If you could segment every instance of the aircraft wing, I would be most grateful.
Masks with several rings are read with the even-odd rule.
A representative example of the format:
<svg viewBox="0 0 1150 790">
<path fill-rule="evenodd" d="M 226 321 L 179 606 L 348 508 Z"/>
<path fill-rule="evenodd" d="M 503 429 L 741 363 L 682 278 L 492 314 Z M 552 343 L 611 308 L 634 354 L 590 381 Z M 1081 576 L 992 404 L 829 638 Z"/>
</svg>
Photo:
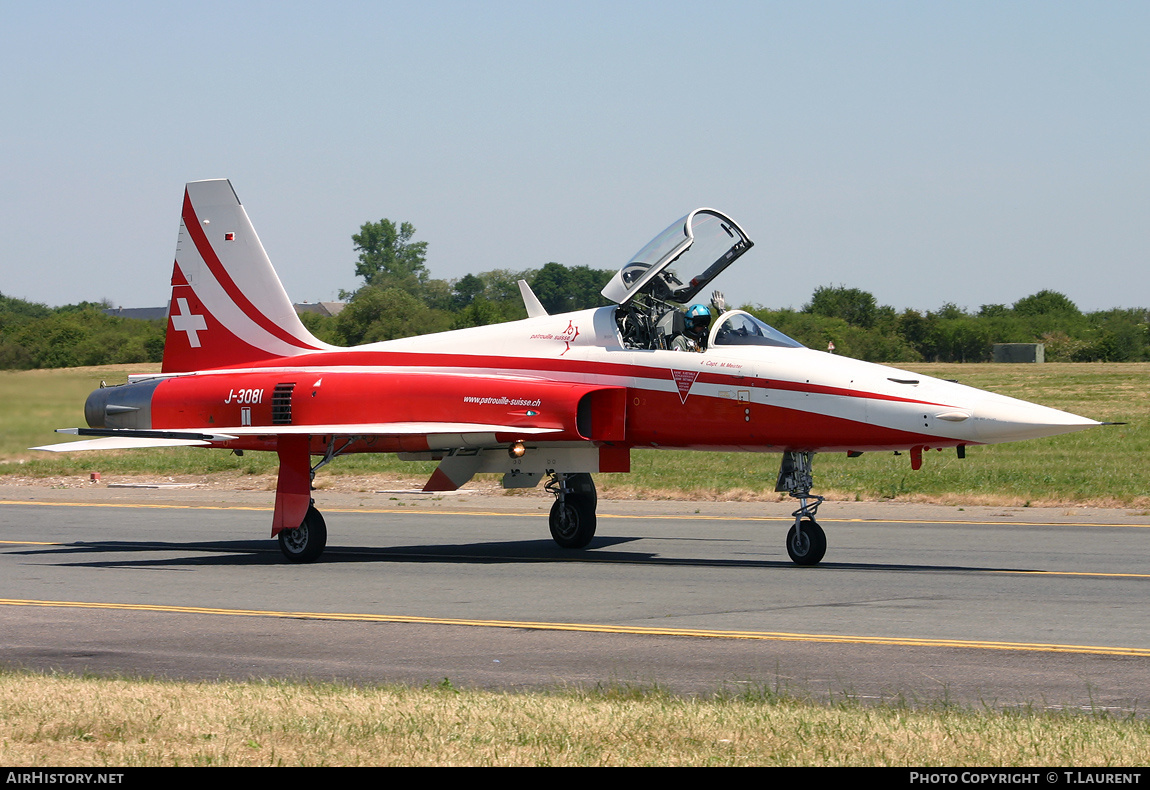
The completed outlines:
<svg viewBox="0 0 1150 790">
<path fill-rule="evenodd" d="M 241 426 L 227 427 L 211 433 L 200 430 L 149 430 L 82 428 L 60 429 L 56 432 L 99 438 L 34 447 L 30 449 L 53 452 L 63 452 L 184 446 L 204 446 L 231 441 L 244 436 L 267 436 L 292 435 L 354 437 L 403 437 L 414 436 L 443 437 L 447 446 L 480 444 L 494 441 L 493 433 L 509 433 L 527 436 L 561 433 L 561 429 L 460 422 L 429 422 L 261 426 Z"/>
<path fill-rule="evenodd" d="M 459 422 L 398 422 L 393 423 L 262 426 L 250 426 L 226 428 L 221 432 L 238 436 L 303 435 L 368 436 L 408 436 L 419 435 L 512 433 L 530 435 L 560 433 L 562 429 Z"/>
<path fill-rule="evenodd" d="M 68 452 L 121 449 L 135 449 L 155 447 L 200 446 L 210 446 L 210 441 L 194 439 L 180 439 L 174 438 L 166 439 L 131 436 L 131 432 L 126 432 L 126 436 L 103 437 L 94 439 L 39 446 L 30 448 L 32 450 L 55 452 Z"/>
</svg>

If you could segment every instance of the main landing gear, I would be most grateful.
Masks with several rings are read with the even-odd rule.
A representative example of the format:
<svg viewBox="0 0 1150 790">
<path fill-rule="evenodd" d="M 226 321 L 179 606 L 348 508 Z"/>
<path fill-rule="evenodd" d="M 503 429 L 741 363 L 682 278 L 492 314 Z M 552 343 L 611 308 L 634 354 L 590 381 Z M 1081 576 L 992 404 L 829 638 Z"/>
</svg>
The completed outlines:
<svg viewBox="0 0 1150 790">
<path fill-rule="evenodd" d="M 309 436 L 296 435 L 288 437 L 281 437 L 278 449 L 280 461 L 280 471 L 277 486 L 277 519 L 279 515 L 281 494 L 293 500 L 293 505 L 301 502 L 304 497 L 308 497 L 308 507 L 300 525 L 294 528 L 280 530 L 278 534 L 279 547 L 287 560 L 296 563 L 308 563 L 316 561 L 326 548 L 327 534 L 326 522 L 310 497 L 316 472 L 345 451 L 353 442 L 354 438 L 344 438 L 342 445 L 336 447 L 336 436 L 329 437 L 326 451 L 322 459 L 314 465 L 310 465 Z"/>
<path fill-rule="evenodd" d="M 557 498 L 551 509 L 549 521 L 551 534 L 556 543 L 563 548 L 577 549 L 586 547 L 595 535 L 597 496 L 591 475 L 586 473 L 567 474 L 554 472 L 545 484 L 545 489 Z"/>
<path fill-rule="evenodd" d="M 305 518 L 298 528 L 281 530 L 278 536 L 279 545 L 283 554 L 289 561 L 297 563 L 307 563 L 315 561 L 322 553 L 326 545 L 327 535 L 326 524 L 320 512 L 311 504 L 308 509 Z"/>
<path fill-rule="evenodd" d="M 823 559 L 827 546 L 825 534 L 814 518 L 820 504 L 824 501 L 824 497 L 810 494 L 810 490 L 813 484 L 812 463 L 814 452 L 784 452 L 775 491 L 784 492 L 800 500 L 800 507 L 792 513 L 795 521 L 788 533 L 786 541 L 787 551 L 793 562 L 799 565 L 812 566 L 817 564 Z"/>
</svg>

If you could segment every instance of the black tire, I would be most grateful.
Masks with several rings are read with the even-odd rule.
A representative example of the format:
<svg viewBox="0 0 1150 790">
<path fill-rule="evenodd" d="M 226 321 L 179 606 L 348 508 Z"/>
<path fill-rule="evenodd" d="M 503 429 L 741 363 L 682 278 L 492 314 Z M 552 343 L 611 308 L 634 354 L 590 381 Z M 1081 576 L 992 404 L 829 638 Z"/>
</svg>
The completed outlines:
<svg viewBox="0 0 1150 790">
<path fill-rule="evenodd" d="M 596 529 L 595 499 L 584 494 L 568 494 L 562 504 L 557 499 L 552 507 L 549 520 L 551 534 L 556 543 L 563 548 L 578 549 L 586 547 L 594 537 Z"/>
<path fill-rule="evenodd" d="M 795 526 L 791 527 L 786 540 L 788 554 L 794 563 L 805 566 L 817 565 L 824 557 L 827 546 L 825 534 L 821 527 L 813 520 L 808 518 L 802 520 L 802 532 L 800 537 Z"/>
<path fill-rule="evenodd" d="M 320 512 L 314 506 L 310 506 L 303 522 L 298 528 L 280 531 L 278 538 L 281 551 L 287 560 L 296 563 L 309 563 L 318 559 L 325 549 L 327 536 L 326 524 Z"/>
<path fill-rule="evenodd" d="M 569 476 L 567 481 L 573 492 L 586 497 L 593 511 L 597 505 L 597 493 L 592 476 L 588 473 L 577 473 Z"/>
</svg>

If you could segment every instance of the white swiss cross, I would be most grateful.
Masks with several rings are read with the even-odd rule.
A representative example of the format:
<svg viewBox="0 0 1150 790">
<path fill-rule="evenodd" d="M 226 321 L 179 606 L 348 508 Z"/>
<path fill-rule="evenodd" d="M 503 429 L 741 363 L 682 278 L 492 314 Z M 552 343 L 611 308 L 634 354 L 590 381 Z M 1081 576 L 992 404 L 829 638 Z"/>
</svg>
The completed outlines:
<svg viewBox="0 0 1150 790">
<path fill-rule="evenodd" d="M 189 313 L 189 306 L 186 298 L 178 298 L 177 302 L 180 312 L 171 316 L 173 328 L 177 331 L 187 332 L 191 348 L 199 348 L 201 344 L 197 332 L 207 330 L 206 320 L 203 315 L 194 315 Z"/>
</svg>

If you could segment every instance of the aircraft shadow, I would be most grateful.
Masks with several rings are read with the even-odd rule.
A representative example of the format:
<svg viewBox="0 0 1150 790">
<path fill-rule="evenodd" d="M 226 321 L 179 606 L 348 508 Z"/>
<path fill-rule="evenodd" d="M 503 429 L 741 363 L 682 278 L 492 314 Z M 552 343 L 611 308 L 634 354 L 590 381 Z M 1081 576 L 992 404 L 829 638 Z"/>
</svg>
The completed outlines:
<svg viewBox="0 0 1150 790">
<path fill-rule="evenodd" d="M 597 563 L 701 567 L 815 569 L 796 566 L 789 559 L 669 557 L 650 552 L 618 550 L 620 546 L 643 540 L 645 536 L 627 537 L 596 537 L 587 549 L 575 551 L 560 548 L 549 539 L 382 547 L 330 545 L 316 564 L 365 563 L 414 563 L 503 564 L 533 562 Z M 287 565 L 276 542 L 265 540 L 178 542 L 85 541 L 48 547 L 3 551 L 9 555 L 59 558 L 62 566 L 91 567 L 178 567 Z M 1035 569 L 920 564 L 825 562 L 816 567 L 822 569 L 922 572 L 988 572 L 1001 571 L 1024 573 Z M 178 553 L 182 556 L 129 559 L 129 555 L 145 553 Z M 105 555 L 102 559 L 65 561 L 64 556 L 87 554 Z"/>
</svg>

